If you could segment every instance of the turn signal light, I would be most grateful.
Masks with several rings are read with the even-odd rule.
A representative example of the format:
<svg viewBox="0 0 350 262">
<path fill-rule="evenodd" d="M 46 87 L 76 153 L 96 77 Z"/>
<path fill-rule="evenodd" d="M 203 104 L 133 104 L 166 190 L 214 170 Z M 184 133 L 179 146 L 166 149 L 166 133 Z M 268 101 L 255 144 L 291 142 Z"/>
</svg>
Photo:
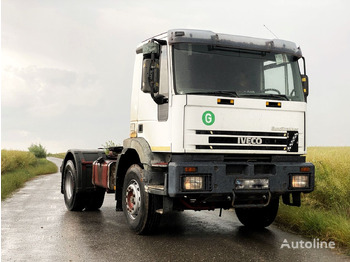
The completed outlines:
<svg viewBox="0 0 350 262">
<path fill-rule="evenodd" d="M 191 172 L 192 173 L 197 172 L 197 167 L 184 167 L 184 171 L 187 172 Z"/>
<path fill-rule="evenodd" d="M 309 167 L 301 167 L 300 170 L 302 172 L 310 172 L 311 170 L 311 168 Z"/>
</svg>

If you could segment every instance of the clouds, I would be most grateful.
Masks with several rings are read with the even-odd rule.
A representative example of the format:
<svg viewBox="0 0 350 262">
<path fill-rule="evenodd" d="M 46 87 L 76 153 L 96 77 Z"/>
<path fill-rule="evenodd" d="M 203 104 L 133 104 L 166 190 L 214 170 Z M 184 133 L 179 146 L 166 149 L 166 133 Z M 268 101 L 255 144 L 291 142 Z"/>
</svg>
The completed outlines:
<svg viewBox="0 0 350 262">
<path fill-rule="evenodd" d="M 4 1 L 3 8 L 2 38 L 3 54 L 2 83 L 2 147 L 25 149 L 32 143 L 39 142 L 48 147 L 49 152 L 65 151 L 69 147 L 96 148 L 109 139 L 120 142 L 122 137 L 126 137 L 128 133 L 128 111 L 119 117 L 110 113 L 115 111 L 116 104 L 129 108 L 129 88 L 131 84 L 133 59 L 135 47 L 125 40 L 126 34 L 118 34 L 118 27 L 123 27 L 124 23 L 115 24 L 112 18 L 108 20 L 102 6 L 80 4 L 76 5 L 63 1 L 58 4 L 45 1 Z M 117 127 L 118 122 L 123 123 L 121 127 Z"/>
<path fill-rule="evenodd" d="M 224 0 L 219 2 L 205 1 L 201 0 L 168 2 L 157 0 L 151 2 L 139 1 L 87 1 L 5 0 L 2 4 L 2 147 L 25 149 L 32 143 L 40 142 L 51 152 L 64 151 L 71 147 L 96 148 L 109 139 L 119 143 L 128 136 L 130 100 L 135 50 L 138 43 L 153 35 L 164 32 L 172 28 L 191 28 L 212 30 L 216 32 L 269 38 L 274 37 L 263 27 L 264 23 L 281 38 L 294 41 L 300 44 L 307 61 L 311 92 L 309 100 L 309 114 L 308 127 L 309 145 L 350 145 L 350 141 L 345 139 L 350 131 L 350 121 L 341 116 L 350 111 L 347 99 L 350 94 L 347 81 L 349 55 L 347 51 L 350 40 L 350 23 L 347 12 L 350 7 L 350 2 L 341 0 L 329 1 L 260 1 L 250 0 L 242 2 Z M 330 134 L 336 130 L 338 139 L 335 143 Z"/>
<path fill-rule="evenodd" d="M 5 95 L 2 102 L 6 113 L 6 108 L 11 108 L 11 110 L 20 110 L 29 117 L 52 117 L 61 114 L 66 111 L 69 106 L 95 107 L 98 103 L 102 96 L 100 92 L 95 92 L 99 87 L 99 83 L 96 76 L 88 74 L 83 74 L 71 71 L 54 68 L 42 68 L 35 66 L 31 66 L 23 68 L 18 68 L 9 66 L 4 68 L 3 73 L 3 92 Z"/>
<path fill-rule="evenodd" d="M 80 133 L 81 129 L 89 129 L 84 125 L 88 124 L 86 119 L 95 114 L 97 109 L 101 108 L 100 104 L 105 102 L 104 97 L 100 81 L 96 75 L 65 70 L 54 68 L 43 68 L 35 66 L 23 67 L 25 68 L 9 67 L 3 68 L 2 90 L 3 94 L 2 99 L 2 125 L 7 128 L 2 132 L 2 137 L 3 145 L 10 146 L 15 146 L 24 149 L 31 143 L 44 141 L 59 144 L 55 139 L 73 139 L 76 134 Z M 80 118 L 84 124 L 77 124 Z M 101 118 L 101 122 L 107 119 Z M 76 142 L 71 143 L 74 146 Z M 61 147 L 64 152 L 64 147 Z"/>
</svg>

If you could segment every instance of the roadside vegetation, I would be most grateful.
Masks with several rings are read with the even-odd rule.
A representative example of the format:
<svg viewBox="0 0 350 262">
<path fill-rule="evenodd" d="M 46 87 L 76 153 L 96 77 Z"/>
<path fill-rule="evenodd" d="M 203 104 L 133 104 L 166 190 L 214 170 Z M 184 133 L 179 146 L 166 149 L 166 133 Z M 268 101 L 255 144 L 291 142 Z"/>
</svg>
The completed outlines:
<svg viewBox="0 0 350 262">
<path fill-rule="evenodd" d="M 313 163 L 316 169 L 315 182 L 315 191 L 309 194 L 302 195 L 302 207 L 291 207 L 281 204 L 278 216 L 276 220 L 277 224 L 284 228 L 311 238 L 317 238 L 323 241 L 334 241 L 338 247 L 343 247 L 350 256 L 350 147 L 314 147 L 308 149 L 307 161 Z"/>
<path fill-rule="evenodd" d="M 38 175 L 53 173 L 57 172 L 57 166 L 53 163 L 49 161 L 44 158 L 40 158 L 36 157 L 34 153 L 30 152 L 23 151 L 7 150 L 1 150 L 1 200 L 5 199 L 9 196 L 17 189 L 23 186 L 25 182 L 34 177 Z"/>
<path fill-rule="evenodd" d="M 46 156 L 59 158 L 61 159 L 65 159 L 64 158 L 66 154 L 67 153 L 50 153 Z"/>
<path fill-rule="evenodd" d="M 41 158 L 46 158 L 47 154 L 47 152 L 45 148 L 40 144 L 36 145 L 37 144 L 33 144 L 28 148 L 29 152 L 33 153 L 36 156 L 34 157 Z"/>
</svg>

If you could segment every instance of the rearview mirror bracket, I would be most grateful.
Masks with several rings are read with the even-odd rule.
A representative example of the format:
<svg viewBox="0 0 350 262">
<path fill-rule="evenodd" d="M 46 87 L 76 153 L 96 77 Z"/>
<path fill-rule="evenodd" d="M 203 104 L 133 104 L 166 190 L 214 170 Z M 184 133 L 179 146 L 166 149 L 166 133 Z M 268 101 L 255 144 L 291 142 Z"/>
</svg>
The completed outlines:
<svg viewBox="0 0 350 262">
<path fill-rule="evenodd" d="M 309 95 L 309 81 L 308 77 L 306 73 L 306 64 L 305 59 L 306 58 L 302 57 L 303 61 L 304 72 L 301 76 L 303 92 L 304 93 L 305 101 L 307 100 L 307 96 Z"/>
</svg>

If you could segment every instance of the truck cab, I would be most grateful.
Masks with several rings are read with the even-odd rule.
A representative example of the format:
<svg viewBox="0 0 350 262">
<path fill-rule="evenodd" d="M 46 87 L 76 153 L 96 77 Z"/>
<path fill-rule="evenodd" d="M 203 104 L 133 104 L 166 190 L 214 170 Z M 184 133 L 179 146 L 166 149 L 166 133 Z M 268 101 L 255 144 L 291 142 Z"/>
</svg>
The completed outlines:
<svg viewBox="0 0 350 262">
<path fill-rule="evenodd" d="M 306 107 L 309 90 L 304 57 L 300 49 L 294 43 L 278 39 L 263 39 L 214 33 L 208 30 L 170 30 L 146 40 L 137 47 L 132 88 L 131 103 L 130 137 L 124 140 L 123 147 L 111 148 L 111 156 L 98 151 L 69 150 L 62 166 L 62 191 L 65 195 L 66 204 L 77 194 L 81 193 L 91 200 L 99 192 L 106 191 L 116 193 L 116 210 L 123 210 L 130 227 L 138 234 L 151 232 L 159 222 L 161 214 L 175 210 L 207 210 L 235 208 L 238 218 L 244 225 L 252 227 L 265 227 L 271 224 L 276 217 L 280 196 L 286 205 L 301 206 L 300 194 L 312 192 L 314 188 L 314 165 L 305 162 L 306 146 Z M 78 183 L 87 179 L 86 186 L 75 187 L 74 180 Z M 67 165 L 69 160 L 73 163 L 74 170 Z M 301 74 L 299 65 L 305 70 Z"/>
</svg>

